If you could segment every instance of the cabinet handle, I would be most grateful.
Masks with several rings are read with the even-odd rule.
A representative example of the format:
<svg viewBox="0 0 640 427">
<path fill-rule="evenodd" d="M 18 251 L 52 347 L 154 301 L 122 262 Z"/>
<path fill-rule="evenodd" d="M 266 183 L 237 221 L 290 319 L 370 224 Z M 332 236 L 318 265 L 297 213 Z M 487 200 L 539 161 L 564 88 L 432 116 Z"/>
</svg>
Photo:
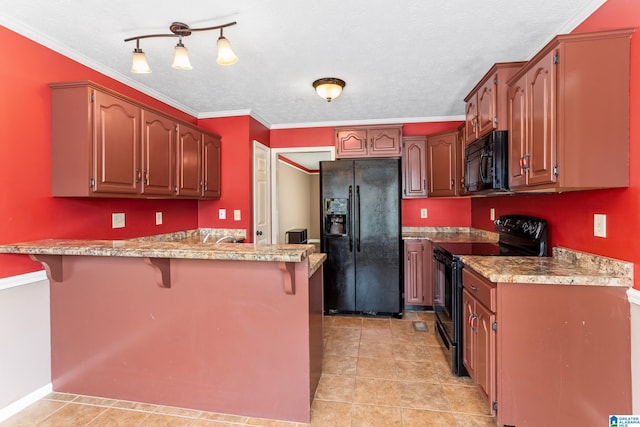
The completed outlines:
<svg viewBox="0 0 640 427">
<path fill-rule="evenodd" d="M 452 177 L 451 182 L 451 187 L 449 188 L 453 189 L 455 185 L 455 181 Z"/>
<path fill-rule="evenodd" d="M 470 285 L 470 289 L 475 292 L 479 291 L 478 290 L 478 288 L 472 285 Z"/>
<path fill-rule="evenodd" d="M 148 171 L 145 170 L 144 173 L 144 183 L 147 187 L 149 184 L 149 175 Z"/>
<path fill-rule="evenodd" d="M 135 182 L 138 183 L 140 182 L 142 177 L 141 172 L 139 168 L 136 168 Z"/>
<path fill-rule="evenodd" d="M 423 179 L 423 190 L 426 190 L 426 179 Z"/>
</svg>

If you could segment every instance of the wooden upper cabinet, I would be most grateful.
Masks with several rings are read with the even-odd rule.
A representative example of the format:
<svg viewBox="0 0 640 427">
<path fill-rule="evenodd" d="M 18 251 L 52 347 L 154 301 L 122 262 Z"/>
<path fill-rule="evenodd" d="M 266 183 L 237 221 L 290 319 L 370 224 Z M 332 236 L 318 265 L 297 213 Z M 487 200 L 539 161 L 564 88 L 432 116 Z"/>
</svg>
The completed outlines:
<svg viewBox="0 0 640 427">
<path fill-rule="evenodd" d="M 516 191 L 561 191 L 604 188 L 627 187 L 629 182 L 629 53 L 631 30 L 608 31 L 557 36 L 537 54 L 509 80 L 508 103 L 509 118 L 510 188 Z"/>
<path fill-rule="evenodd" d="M 93 107 L 93 116 L 96 129 L 94 143 L 94 170 L 95 170 L 93 191 L 98 192 L 134 194 L 138 192 L 139 174 L 140 126 L 140 108 L 107 93 L 91 90 L 91 96 Z"/>
<path fill-rule="evenodd" d="M 403 148 L 402 157 L 403 193 L 403 198 L 412 198 L 427 197 L 428 193 L 427 184 L 427 143 L 426 136 L 411 136 L 409 137 L 404 137 L 402 144 Z"/>
<path fill-rule="evenodd" d="M 390 157 L 399 157 L 401 154 L 401 126 L 378 126 L 374 127 L 363 127 L 344 129 L 336 129 L 336 158 L 342 158 Z"/>
<path fill-rule="evenodd" d="M 462 123 L 458 128 L 456 155 L 457 156 L 456 163 L 456 170 L 455 174 L 456 184 L 456 195 L 464 195 L 465 191 L 464 186 L 465 155 L 465 150 L 466 146 L 465 141 L 465 123 Z"/>
<path fill-rule="evenodd" d="M 88 81 L 50 84 L 52 95 L 52 196 L 75 197 L 138 197 L 169 198 L 173 197 L 208 198 L 220 197 L 220 138 L 141 104 L 120 94 Z M 205 190 L 205 175 L 208 180 L 210 191 Z M 203 156 L 206 157 L 206 172 L 203 163 Z"/>
<path fill-rule="evenodd" d="M 443 196 L 455 196 L 457 185 L 457 165 L 458 135 L 459 131 L 457 129 L 427 136 L 427 168 L 429 175 L 428 180 L 428 197 Z"/>
<path fill-rule="evenodd" d="M 219 137 L 205 133 L 203 136 L 203 186 L 203 196 L 209 198 L 219 198 L 221 195 L 221 173 L 220 169 L 221 159 L 221 142 Z"/>
<path fill-rule="evenodd" d="M 143 169 L 138 172 L 138 177 L 142 179 L 142 194 L 172 195 L 174 190 L 175 176 L 175 160 L 177 125 L 174 121 L 165 116 L 149 111 L 142 111 L 142 120 L 143 133 L 142 138 L 142 149 Z"/>
<path fill-rule="evenodd" d="M 194 127 L 186 125 L 181 125 L 178 129 L 178 151 L 177 155 L 178 165 L 177 195 L 199 197 L 202 193 L 202 158 L 203 136 L 201 131 Z"/>
<path fill-rule="evenodd" d="M 496 63 L 465 98 L 466 107 L 465 114 L 465 142 L 468 144 L 494 130 L 507 130 L 507 106 L 506 102 L 507 82 L 526 62 L 510 62 L 508 63 Z"/>
</svg>

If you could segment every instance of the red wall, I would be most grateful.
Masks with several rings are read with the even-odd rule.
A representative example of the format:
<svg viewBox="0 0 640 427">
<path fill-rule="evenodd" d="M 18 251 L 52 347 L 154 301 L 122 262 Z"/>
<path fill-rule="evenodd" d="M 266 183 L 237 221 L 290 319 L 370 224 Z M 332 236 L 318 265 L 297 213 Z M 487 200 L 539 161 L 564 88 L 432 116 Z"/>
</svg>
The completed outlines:
<svg viewBox="0 0 640 427">
<path fill-rule="evenodd" d="M 631 37 L 630 92 L 630 187 L 623 189 L 588 191 L 541 195 L 493 197 L 472 199 L 472 226 L 487 229 L 493 228 L 489 219 L 489 208 L 496 208 L 496 215 L 508 213 L 523 213 L 542 217 L 549 221 L 551 246 L 562 246 L 632 262 L 635 264 L 635 287 L 640 290 L 640 241 L 637 237 L 640 233 L 640 136 L 640 30 L 640 7 L 637 0 L 608 0 L 600 9 L 595 12 L 578 27 L 575 32 L 595 31 L 619 28 L 635 27 L 636 31 Z M 607 238 L 598 238 L 593 236 L 593 213 L 607 214 Z"/>
<path fill-rule="evenodd" d="M 252 186 L 253 154 L 253 140 L 270 147 L 270 134 L 269 129 L 253 118 L 248 116 L 236 116 L 232 117 L 203 119 L 198 122 L 199 126 L 222 136 L 221 147 L 221 199 L 213 201 L 200 201 L 198 225 L 204 227 L 246 229 L 248 241 L 252 241 L 252 210 L 253 190 Z M 241 221 L 234 221 L 233 210 L 241 210 Z M 226 220 L 219 219 L 219 209 L 226 209 Z"/>
<path fill-rule="evenodd" d="M 192 123 L 196 122 L 194 118 L 17 34 L 0 26 L 0 36 L 7 56 L 21 64 L 20 68 L 0 67 L 0 178 L 3 188 L 0 192 L 0 244 L 47 238 L 78 238 L 117 239 L 197 228 L 197 201 L 164 201 L 116 199 L 110 200 L 51 198 L 50 97 L 49 82 L 91 80 Z M 30 261 L 26 256 L 0 255 L 0 278 L 40 270 L 41 264 Z M 122 229 L 111 229 L 111 212 L 124 212 L 126 216 L 126 227 Z M 155 226 L 155 211 L 163 211 L 163 225 Z"/>
</svg>

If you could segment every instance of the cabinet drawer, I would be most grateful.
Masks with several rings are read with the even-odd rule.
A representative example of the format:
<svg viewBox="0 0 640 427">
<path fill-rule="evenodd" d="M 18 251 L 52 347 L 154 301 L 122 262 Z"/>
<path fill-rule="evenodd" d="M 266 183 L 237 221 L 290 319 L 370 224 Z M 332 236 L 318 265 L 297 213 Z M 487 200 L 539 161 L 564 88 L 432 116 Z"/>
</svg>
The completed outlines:
<svg viewBox="0 0 640 427">
<path fill-rule="evenodd" d="M 465 267 L 462 271 L 462 275 L 463 287 L 481 303 L 486 307 L 490 309 L 491 312 L 496 312 L 496 285 L 471 270 Z"/>
</svg>

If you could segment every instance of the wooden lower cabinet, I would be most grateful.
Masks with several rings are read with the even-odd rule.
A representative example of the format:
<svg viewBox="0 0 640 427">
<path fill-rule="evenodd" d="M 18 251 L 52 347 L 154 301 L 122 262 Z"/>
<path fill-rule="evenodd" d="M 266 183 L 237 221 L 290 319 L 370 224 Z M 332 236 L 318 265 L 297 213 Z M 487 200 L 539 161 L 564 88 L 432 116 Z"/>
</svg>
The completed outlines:
<svg viewBox="0 0 640 427">
<path fill-rule="evenodd" d="M 463 270 L 463 362 L 477 386 L 487 400 L 487 409 L 496 418 L 497 424 L 521 427 L 551 425 L 594 426 L 605 424 L 610 414 L 628 414 L 632 412 L 631 392 L 630 309 L 626 296 L 627 287 L 594 285 L 492 282 L 466 266 Z"/>
<path fill-rule="evenodd" d="M 463 313 L 463 363 L 472 379 L 484 396 L 488 408 L 494 416 L 496 415 L 494 402 L 497 402 L 496 377 L 496 332 L 493 328 L 496 323 L 496 313 L 490 310 L 492 295 L 495 295 L 495 285 L 475 274 L 465 269 L 463 273 L 463 293 L 462 297 Z"/>
<path fill-rule="evenodd" d="M 405 240 L 404 245 L 405 267 L 404 289 L 405 301 L 405 305 L 426 306 L 433 306 L 432 253 L 432 243 L 427 240 Z"/>
</svg>

